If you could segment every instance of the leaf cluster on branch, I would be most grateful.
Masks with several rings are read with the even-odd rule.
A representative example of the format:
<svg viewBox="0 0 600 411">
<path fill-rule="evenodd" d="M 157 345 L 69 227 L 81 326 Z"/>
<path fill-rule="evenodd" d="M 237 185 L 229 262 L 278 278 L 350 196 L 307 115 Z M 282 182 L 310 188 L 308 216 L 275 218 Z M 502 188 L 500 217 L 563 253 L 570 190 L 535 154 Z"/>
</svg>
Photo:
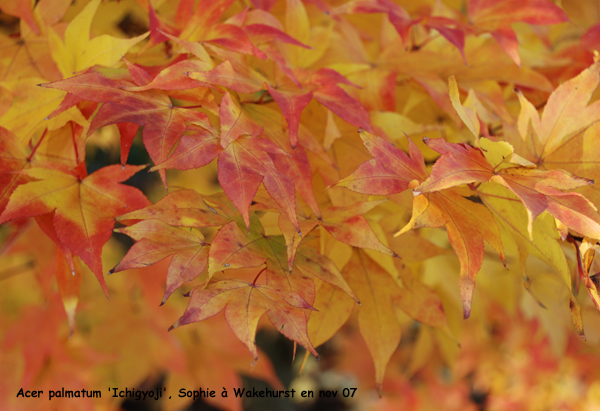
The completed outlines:
<svg viewBox="0 0 600 411">
<path fill-rule="evenodd" d="M 571 47 L 554 51 L 549 25 L 568 24 L 567 13 L 549 0 L 471 0 L 463 11 L 438 1 L 403 7 L 393 0 L 311 1 L 180 0 L 124 2 L 148 20 L 148 30 L 136 36 L 91 35 L 97 12 L 109 4 L 94 0 L 74 6 L 67 0 L 42 0 L 36 3 L 0 1 L 3 12 L 21 19 L 16 34 L 2 37 L 0 69 L 0 224 L 6 224 L 3 252 L 32 232 L 30 218 L 56 246 L 49 278 L 55 278 L 59 294 L 44 286 L 54 305 L 61 299 L 73 334 L 82 275 L 89 268 L 109 297 L 103 254 L 114 230 L 136 241 L 109 273 L 158 265 L 166 276 L 161 310 L 177 290 L 189 291 L 188 306 L 171 328 L 207 320 L 222 312 L 227 325 L 257 361 L 256 333 L 266 317 L 277 331 L 319 359 L 319 347 L 333 337 L 351 318 L 357 318 L 358 329 L 373 362 L 376 387 L 382 392 L 386 368 L 397 351 L 408 317 L 438 333 L 438 339 L 457 344 L 457 328 L 447 317 L 448 306 L 461 306 L 464 320 L 477 310 L 477 276 L 487 266 L 503 265 L 542 307 L 549 298 L 534 287 L 530 255 L 560 278 L 560 307 L 570 312 L 576 331 L 585 339 L 582 310 L 593 305 L 600 312 L 598 265 L 593 259 L 600 239 L 598 143 L 600 62 L 596 51 L 600 33 L 596 25 Z M 126 164 L 139 135 L 164 188 L 162 195 L 148 194 L 123 182 L 147 167 Z M 107 130 L 120 137 L 102 144 L 120 150 L 120 164 L 106 165 L 88 174 L 90 151 Z M 179 186 L 180 174 L 215 166 L 219 189 L 213 194 Z M 448 258 L 450 249 L 455 256 L 441 273 L 422 275 L 432 257 Z M 579 297 L 580 284 L 590 298 Z"/>
</svg>

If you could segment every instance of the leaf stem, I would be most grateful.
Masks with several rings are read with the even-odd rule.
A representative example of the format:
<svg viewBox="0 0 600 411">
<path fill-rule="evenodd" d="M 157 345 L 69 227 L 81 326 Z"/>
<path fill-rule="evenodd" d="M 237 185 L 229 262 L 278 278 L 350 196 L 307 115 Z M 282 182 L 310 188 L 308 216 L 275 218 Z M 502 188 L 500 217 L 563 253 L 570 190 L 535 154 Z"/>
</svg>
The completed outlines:
<svg viewBox="0 0 600 411">
<path fill-rule="evenodd" d="M 267 268 L 266 267 L 264 268 L 258 273 L 253 282 L 253 286 L 256 286 L 256 282 L 263 272 L 265 272 Z"/>
<path fill-rule="evenodd" d="M 46 135 L 48 130 L 48 128 L 46 128 L 42 135 L 30 154 L 27 159 L 27 162 L 31 161 L 32 158 L 35 153 L 39 147 L 41 143 Z"/>
</svg>

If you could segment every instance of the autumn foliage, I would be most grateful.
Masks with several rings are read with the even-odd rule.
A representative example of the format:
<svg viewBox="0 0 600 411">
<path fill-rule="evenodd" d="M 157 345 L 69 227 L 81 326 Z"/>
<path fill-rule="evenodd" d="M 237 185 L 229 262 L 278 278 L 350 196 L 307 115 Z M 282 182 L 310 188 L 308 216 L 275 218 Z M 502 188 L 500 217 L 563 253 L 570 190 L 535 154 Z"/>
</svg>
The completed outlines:
<svg viewBox="0 0 600 411">
<path fill-rule="evenodd" d="M 0 405 L 0 409 L 128 410 L 129 404 L 106 393 L 109 387 L 165 388 L 169 396 L 150 409 L 186 410 L 192 399 L 176 397 L 179 389 L 227 388 L 230 396 L 203 399 L 211 406 L 232 411 L 272 406 L 234 397 L 232 389 L 259 383 L 277 389 L 358 389 L 354 398 L 338 398 L 339 405 L 357 409 L 398 410 L 557 409 L 590 410 L 600 408 L 600 264 L 593 258 L 600 249 L 600 93 L 600 10 L 594 1 L 507 0 L 433 1 L 373 0 L 77 0 L 0 0 Z M 45 390 L 61 388 L 102 390 L 102 399 L 15 399 L 19 388 Z M 294 398 L 277 406 L 315 410 L 330 407 L 315 399 Z"/>
</svg>

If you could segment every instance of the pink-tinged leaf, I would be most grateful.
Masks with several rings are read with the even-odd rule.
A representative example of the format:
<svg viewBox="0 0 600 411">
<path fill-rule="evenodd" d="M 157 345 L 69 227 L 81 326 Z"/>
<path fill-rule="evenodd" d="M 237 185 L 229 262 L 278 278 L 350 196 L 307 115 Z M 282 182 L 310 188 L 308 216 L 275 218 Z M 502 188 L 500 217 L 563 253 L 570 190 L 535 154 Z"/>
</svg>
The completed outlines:
<svg viewBox="0 0 600 411">
<path fill-rule="evenodd" d="M 297 249 L 301 242 L 303 237 L 300 236 L 291 222 L 285 214 L 280 214 L 278 222 L 278 226 L 283 234 L 287 250 L 287 265 L 290 272 L 292 271 Z M 300 220 L 300 229 L 304 236 L 311 232 L 318 224 L 318 221 L 312 220 Z"/>
<path fill-rule="evenodd" d="M 293 81 L 296 86 L 300 88 L 303 86 L 292 69 L 288 65 L 286 58 L 274 47 L 268 44 L 262 46 L 262 48 L 265 52 L 268 58 L 274 61 L 282 71 L 289 79 Z"/>
<path fill-rule="evenodd" d="M 581 38 L 580 42 L 582 46 L 586 49 L 590 51 L 596 50 L 598 48 L 598 44 L 600 44 L 600 23 L 598 23 L 588 29 Z"/>
<path fill-rule="evenodd" d="M 171 169 L 186 170 L 199 168 L 208 164 L 216 158 L 221 151 L 219 138 L 210 132 L 203 130 L 199 130 L 183 136 L 178 145 L 171 155 L 163 162 L 151 168 L 151 172 L 158 169 Z"/>
<path fill-rule="evenodd" d="M 311 47 L 304 44 L 278 29 L 269 25 L 261 24 L 251 24 L 244 27 L 244 29 L 249 36 L 257 43 L 277 41 L 298 46 L 304 48 L 311 49 Z"/>
<path fill-rule="evenodd" d="M 312 172 L 307 154 L 303 147 L 299 146 L 293 150 L 291 157 L 287 155 L 274 155 L 274 162 L 278 170 L 285 175 L 291 177 L 294 181 L 296 189 L 313 212 L 318 219 L 321 215 L 319 206 L 314 194 L 312 183 Z"/>
<path fill-rule="evenodd" d="M 333 261 L 318 252 L 313 247 L 301 245 L 296 252 L 296 259 L 295 263 L 299 269 L 303 272 L 330 284 L 336 286 L 358 303 L 360 303 L 358 298 L 352 290 L 342 275 Z"/>
<path fill-rule="evenodd" d="M 134 91 L 141 91 L 154 89 L 159 90 L 186 90 L 201 87 L 211 87 L 207 83 L 190 78 L 187 73 L 212 69 L 214 65 L 196 60 L 185 60 L 176 63 L 162 70 L 149 84 L 138 87 L 131 87 L 127 90 Z"/>
<path fill-rule="evenodd" d="M 214 68 L 214 63 L 211 57 L 201 43 L 184 40 L 166 33 L 164 33 L 166 37 L 181 46 L 187 51 L 199 59 L 199 62 L 207 66 L 206 70 Z"/>
<path fill-rule="evenodd" d="M 493 181 L 511 190 L 524 203 L 528 213 L 528 232 L 532 234 L 533 222 L 542 212 L 547 211 L 557 219 L 567 226 L 590 238 L 600 238 L 600 216 L 591 202 L 578 193 L 565 193 L 559 190 L 569 190 L 592 184 L 590 180 L 574 176 L 564 170 L 553 170 L 549 171 L 520 167 L 505 168 L 498 170 L 488 162 L 481 149 L 472 147 L 466 144 L 455 144 L 446 142 L 442 139 L 426 141 L 429 147 L 442 154 L 432 169 L 430 177 L 413 191 L 417 193 L 433 192 L 468 183 Z M 489 147 L 488 152 L 495 148 Z"/>
<path fill-rule="evenodd" d="M 298 131 L 301 114 L 304 109 L 309 104 L 312 99 L 313 95 L 312 91 L 305 93 L 299 93 L 277 90 L 267 84 L 268 91 L 282 111 L 288 125 L 288 130 L 290 141 L 292 148 L 296 147 L 298 139 Z"/>
<path fill-rule="evenodd" d="M 263 180 L 263 176 L 255 171 L 248 165 L 238 160 L 239 154 L 243 149 L 239 145 L 234 143 L 229 145 L 219 156 L 218 161 L 218 179 L 220 184 L 224 191 L 231 200 L 235 206 L 240 212 L 248 229 L 250 228 L 249 210 L 252 200 L 258 189 L 260 184 Z"/>
<path fill-rule="evenodd" d="M 300 233 L 299 223 L 296 214 L 296 206 L 295 183 L 290 177 L 279 172 L 275 166 L 269 155 L 260 149 L 260 145 L 256 145 L 255 140 L 264 140 L 262 139 L 246 139 L 241 144 L 245 150 L 242 156 L 246 162 L 254 169 L 259 171 L 264 177 L 263 183 L 269 195 L 273 198 L 289 217 L 297 231 Z"/>
<path fill-rule="evenodd" d="M 149 45 L 144 47 L 148 48 L 152 47 L 164 42 L 168 41 L 170 39 L 163 33 L 176 34 L 177 30 L 167 25 L 160 20 L 150 1 L 148 2 L 149 16 L 149 20 L 150 40 Z"/>
<path fill-rule="evenodd" d="M 67 79 L 44 85 L 46 87 L 64 90 L 87 100 L 104 103 L 97 112 L 88 131 L 88 136 L 99 128 L 107 125 L 128 122 L 144 126 L 143 133 L 143 140 L 150 156 L 156 164 L 162 163 L 167 157 L 187 127 L 186 123 L 199 123 L 208 129 L 212 128 L 206 114 L 194 110 L 175 108 L 166 93 L 156 90 L 151 90 L 136 92 L 124 90 L 122 85 L 130 85 L 131 83 L 110 80 L 97 73 L 87 73 Z M 161 178 L 166 187 L 166 170 L 158 170 Z"/>
<path fill-rule="evenodd" d="M 257 267 L 264 264 L 266 259 L 262 256 L 261 252 L 256 243 L 256 240 L 242 234 L 236 223 L 232 221 L 222 227 L 212 241 L 209 254 L 209 267 L 208 269 L 209 277 L 212 277 L 216 272 L 231 269 Z"/>
<path fill-rule="evenodd" d="M 465 40 L 465 34 L 463 29 L 459 25 L 458 21 L 443 17 L 435 17 L 429 16 L 427 19 L 427 26 L 435 29 L 445 38 L 458 49 L 461 54 L 464 63 L 467 64 L 464 52 Z"/>
<path fill-rule="evenodd" d="M 306 301 L 310 304 L 313 304 L 315 296 L 315 285 L 314 280 L 296 268 L 291 271 L 288 270 L 286 248 L 282 238 L 279 236 L 266 236 L 260 243 L 263 253 L 267 259 L 267 266 L 266 270 L 267 280 L 267 284 L 283 290 L 287 290 L 296 292 Z"/>
<path fill-rule="evenodd" d="M 220 140 L 221 147 L 225 149 L 234 141 L 242 135 L 250 135 L 257 138 L 263 131 L 263 127 L 258 124 L 251 118 L 245 114 L 238 103 L 232 99 L 230 93 L 225 93 L 220 105 L 219 113 L 221 128 Z"/>
<path fill-rule="evenodd" d="M 182 38 L 188 38 L 192 41 L 198 41 L 203 37 L 207 29 L 213 26 L 220 20 L 224 13 L 232 4 L 236 0 L 200 0 L 197 5 L 193 14 L 189 17 L 187 25 L 181 35 Z M 193 8 L 193 1 L 191 8 Z"/>
<path fill-rule="evenodd" d="M 195 191 L 190 189 L 172 192 L 155 204 L 149 206 L 123 215 L 117 219 L 126 225 L 129 221 L 155 219 L 173 226 L 196 227 L 212 227 L 224 225 L 229 219 L 228 211 L 207 205 L 202 196 Z"/>
<path fill-rule="evenodd" d="M 518 50 L 518 40 L 515 32 L 509 27 L 499 27 L 499 28 L 491 32 L 491 34 L 493 37 L 503 49 L 520 68 L 521 62 L 520 56 Z"/>
<path fill-rule="evenodd" d="M 562 223 L 586 237 L 600 239 L 600 217 L 596 208 L 589 200 L 580 194 L 575 192 L 567 193 L 560 190 L 577 188 L 591 184 L 590 180 L 574 176 L 564 170 L 552 170 L 548 171 L 524 169 L 504 169 L 490 180 L 499 183 L 508 188 L 519 197 L 527 209 L 529 218 L 528 225 L 529 232 L 532 233 L 533 220 L 545 210 Z"/>
<path fill-rule="evenodd" d="M 67 94 L 56 109 L 46 118 L 52 119 L 61 113 L 78 104 L 86 100 L 80 97 L 68 92 Z"/>
<path fill-rule="evenodd" d="M 408 42 L 410 29 L 417 21 L 411 19 L 409 14 L 401 7 L 390 0 L 353 0 L 332 10 L 332 15 L 341 14 L 372 13 L 387 13 L 390 21 L 400 36 L 405 46 L 406 46 Z"/>
<path fill-rule="evenodd" d="M 381 243 L 373 231 L 366 218 L 362 215 L 381 203 L 381 201 L 375 201 L 373 202 L 362 202 L 346 207 L 330 207 L 323 211 L 323 215 L 322 226 L 338 241 L 345 243 L 354 247 L 363 248 L 374 250 L 393 257 L 399 257 L 396 253 Z"/>
<path fill-rule="evenodd" d="M 320 88 L 314 93 L 314 97 L 322 104 L 345 121 L 354 126 L 362 128 L 372 133 L 370 118 L 368 112 L 360 102 L 351 97 L 343 90 L 338 85 L 330 84 Z"/>
<path fill-rule="evenodd" d="M 188 74 L 190 78 L 209 84 L 223 86 L 240 93 L 253 93 L 262 90 L 262 83 L 250 77 L 235 71 L 232 66 L 230 61 L 225 61 L 211 70 L 207 71 L 190 71 Z"/>
<path fill-rule="evenodd" d="M 152 81 L 152 76 L 146 71 L 142 68 L 128 61 L 127 59 L 123 58 L 126 64 L 131 77 L 134 83 L 138 86 L 144 86 L 148 84 Z"/>
<path fill-rule="evenodd" d="M 360 135 L 366 148 L 375 158 L 362 164 L 353 174 L 339 181 L 336 185 L 346 187 L 356 192 L 374 195 L 389 195 L 402 192 L 408 188 L 411 181 L 415 180 L 421 181 L 427 177 L 422 154 L 409 138 L 410 157 L 404 152 L 378 136 L 361 130 Z"/>
<path fill-rule="evenodd" d="M 208 319 L 225 309 L 225 317 L 230 327 L 236 335 L 249 349 L 255 360 L 259 358 L 255 342 L 256 329 L 261 316 L 268 312 L 272 322 L 280 332 L 303 346 L 318 358 L 318 355 L 308 337 L 307 332 L 307 318 L 304 310 L 314 310 L 300 295 L 294 292 L 281 290 L 268 285 L 257 285 L 237 280 L 226 280 L 212 283 L 204 289 L 196 288 L 192 293 L 189 305 L 183 315 L 171 328 Z"/>
<path fill-rule="evenodd" d="M 494 167 L 489 163 L 479 148 L 474 148 L 464 143 L 457 144 L 449 143 L 442 139 L 426 139 L 425 141 L 428 146 L 442 155 L 436 162 L 432 169 L 430 177 L 419 186 L 415 188 L 415 193 L 420 193 L 436 191 L 463 184 L 475 182 L 487 182 L 495 173 Z"/>
<path fill-rule="evenodd" d="M 292 179 L 278 171 L 269 155 L 269 149 L 272 153 L 281 154 L 281 150 L 274 151 L 277 147 L 271 142 L 265 139 L 249 137 L 240 137 L 226 148 L 219 157 L 218 164 L 218 178 L 225 192 L 243 216 L 247 228 L 249 228 L 249 207 L 261 181 L 268 193 L 277 203 L 289 217 L 297 231 L 300 230 L 296 212 L 296 206 L 295 185 Z"/>
<path fill-rule="evenodd" d="M 562 9 L 548 0 L 471 0 L 468 5 L 468 12 L 470 19 L 475 25 L 484 26 L 494 29 L 501 26 L 506 26 L 515 22 L 523 22 L 536 25 L 542 25 L 557 24 L 563 22 L 568 21 L 568 17 Z"/>
<path fill-rule="evenodd" d="M 321 68 L 311 75 L 308 81 L 313 84 L 320 86 L 326 86 L 331 85 L 344 84 L 358 88 L 360 87 L 343 76 L 336 71 L 332 69 L 328 68 Z"/>
<path fill-rule="evenodd" d="M 220 45 L 230 50 L 241 53 L 252 55 L 261 59 L 266 60 L 266 55 L 260 50 L 255 47 L 249 39 L 246 33 L 242 28 L 229 24 L 219 24 L 212 27 L 207 34 L 204 41 Z"/>
<path fill-rule="evenodd" d="M 144 220 L 132 226 L 118 229 L 116 231 L 127 235 L 137 241 L 129 250 L 118 265 L 109 272 L 113 273 L 134 268 L 142 268 L 156 263 L 168 257 L 173 256 L 167 272 L 167 283 L 162 303 L 163 304 L 175 290 L 185 282 L 193 280 L 202 272 L 207 263 L 209 251 L 201 233 L 197 230 L 193 231 L 188 228 L 180 228 L 172 227 L 158 220 Z"/>
</svg>

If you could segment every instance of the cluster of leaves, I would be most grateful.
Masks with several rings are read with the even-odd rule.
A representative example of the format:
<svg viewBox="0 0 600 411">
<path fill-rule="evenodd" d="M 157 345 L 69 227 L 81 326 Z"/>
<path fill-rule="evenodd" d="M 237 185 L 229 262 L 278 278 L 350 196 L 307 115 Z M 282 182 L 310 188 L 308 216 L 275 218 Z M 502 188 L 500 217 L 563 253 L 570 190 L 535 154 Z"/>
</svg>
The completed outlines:
<svg viewBox="0 0 600 411">
<path fill-rule="evenodd" d="M 92 271 L 107 297 L 106 264 L 113 228 L 136 241 L 109 273 L 153 267 L 152 280 L 138 284 L 154 297 L 166 272 L 162 307 L 139 314 L 154 327 L 173 328 L 198 321 L 220 331 L 225 323 L 257 361 L 256 334 L 265 317 L 283 335 L 307 350 L 304 362 L 343 328 L 358 323 L 359 344 L 351 331 L 346 340 L 365 346 L 374 367 L 370 377 L 379 391 L 409 391 L 399 345 L 410 323 L 421 323 L 408 373 L 420 372 L 432 392 L 443 392 L 435 375 L 437 363 L 424 360 L 439 346 L 449 364 L 456 359 L 457 343 L 476 345 L 451 318 L 459 305 L 465 320 L 477 311 L 476 275 L 503 266 L 529 293 L 503 290 L 516 299 L 569 312 L 578 334 L 585 339 L 583 316 L 591 306 L 600 312 L 600 273 L 594 258 L 600 239 L 598 144 L 600 105 L 594 94 L 600 81 L 600 64 L 593 54 L 600 32 L 596 25 L 567 46 L 555 47 L 558 36 L 569 34 L 568 14 L 550 1 L 471 0 L 465 12 L 437 1 L 403 7 L 391 0 L 355 0 L 338 5 L 323 1 L 220 0 L 104 3 L 98 0 L 72 5 L 70 0 L 41 0 L 37 3 L 0 1 L 2 12 L 20 18 L 18 30 L 2 37 L 0 117 L 0 219 L 6 263 L 23 251 L 40 249 L 35 268 L 48 308 L 24 312 L 20 321 L 39 324 L 51 341 L 59 331 L 63 304 L 73 334 L 83 273 Z M 157 342 L 173 348 L 173 357 L 158 366 L 193 382 L 214 383 L 196 369 L 201 359 L 191 356 L 195 333 L 175 331 Z M 148 20 L 148 31 L 129 38 L 114 38 L 106 27 L 98 37 L 89 35 L 97 12 L 110 5 Z M 30 332 L 11 327 L 4 340 L 8 349 L 22 343 L 26 352 L 25 384 L 34 382 L 48 358 L 65 359 L 67 342 L 38 351 Z M 162 195 L 145 193 L 123 182 L 146 167 L 126 164 L 139 135 L 164 188 Z M 456 362 L 458 378 L 475 372 L 484 391 L 491 391 L 493 373 L 484 371 L 485 349 L 474 347 L 468 360 Z M 220 191 L 211 194 L 177 186 L 184 172 L 215 169 Z M 102 144 L 120 148 L 120 163 L 105 166 L 88 175 L 86 160 L 91 148 Z M 518 349 L 534 351 L 541 345 L 511 334 L 531 326 L 518 312 L 514 328 L 506 327 L 493 338 L 518 339 Z M 480 316 L 507 317 L 520 303 L 500 309 L 488 288 L 480 300 Z M 238 373 L 247 371 L 238 356 L 227 362 L 216 386 L 240 386 Z M 543 291 L 543 279 L 530 268 L 539 261 L 560 280 L 553 298 Z M 187 308 L 174 324 L 168 318 L 178 303 L 168 307 L 176 290 L 190 290 Z M 255 375 L 280 385 L 267 362 Z M 221 407 L 240 408 L 239 400 L 215 400 Z M 119 137 L 98 144 L 102 132 Z M 384 377 L 391 362 L 393 375 L 384 386 Z M 494 404 L 508 407 L 500 394 Z M 346 359 L 364 365 L 360 355 Z M 220 337 L 213 348 L 223 353 Z M 589 298 L 578 295 L 582 284 Z M 89 354 L 101 364 L 102 354 Z M 175 334 L 186 348 L 176 347 Z"/>
</svg>

